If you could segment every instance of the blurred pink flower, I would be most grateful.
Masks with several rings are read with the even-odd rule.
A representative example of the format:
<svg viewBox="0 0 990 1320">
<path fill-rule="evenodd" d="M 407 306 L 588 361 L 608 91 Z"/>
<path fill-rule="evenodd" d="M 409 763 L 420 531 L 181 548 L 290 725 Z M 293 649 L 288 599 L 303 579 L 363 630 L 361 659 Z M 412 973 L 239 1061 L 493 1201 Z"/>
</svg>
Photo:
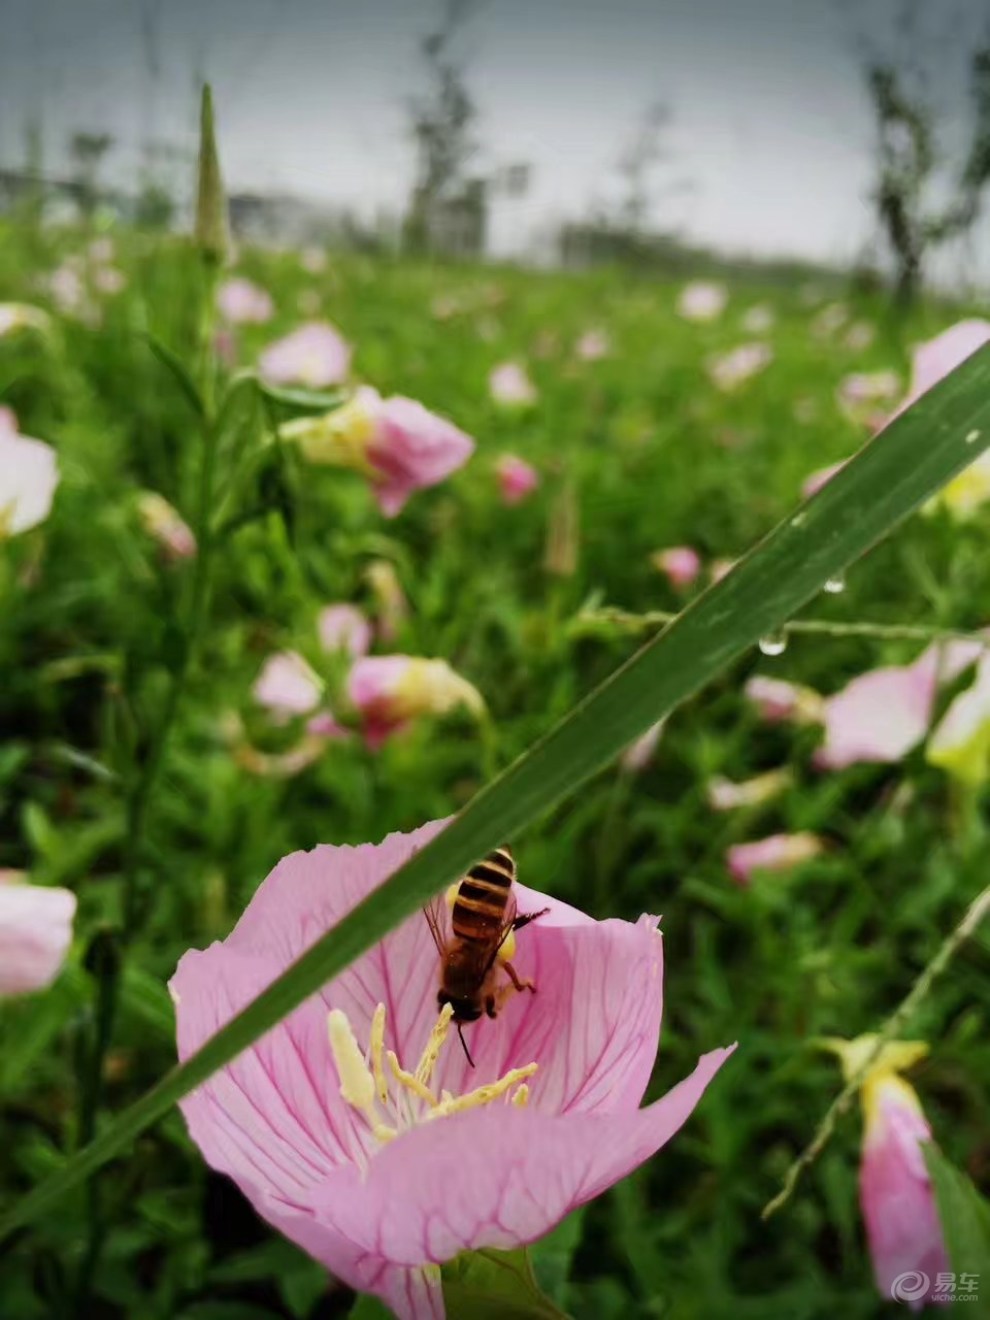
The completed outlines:
<svg viewBox="0 0 990 1320">
<path fill-rule="evenodd" d="M 793 783 L 793 776 L 788 767 L 765 772 L 744 781 L 733 781 L 722 776 L 714 776 L 707 782 L 706 795 L 709 804 L 714 810 L 725 811 L 759 806 L 777 796 Z"/>
<path fill-rule="evenodd" d="M 492 398 L 498 403 L 509 406 L 525 406 L 535 403 L 537 396 L 537 392 L 524 367 L 517 362 L 506 362 L 494 368 L 489 375 L 489 387 Z"/>
<path fill-rule="evenodd" d="M 845 376 L 838 387 L 837 400 L 840 408 L 848 419 L 858 424 L 870 424 L 877 428 L 884 423 L 884 414 L 877 409 L 879 405 L 888 404 L 897 397 L 900 387 L 900 377 L 896 371 L 886 369 L 867 373 L 857 372 Z"/>
<path fill-rule="evenodd" d="M 657 570 L 665 575 L 673 587 L 680 589 L 690 586 L 697 578 L 701 570 L 701 559 L 697 551 L 689 546 L 673 546 L 651 553 L 650 562 Z"/>
<path fill-rule="evenodd" d="M 875 328 L 870 322 L 860 320 L 850 325 L 843 339 L 845 347 L 854 352 L 862 352 L 869 348 L 875 339 Z"/>
<path fill-rule="evenodd" d="M 431 412 L 418 402 L 400 395 L 384 399 L 371 387 L 360 387 L 346 405 L 322 416 L 300 418 L 279 428 L 284 440 L 297 442 L 304 457 L 311 462 L 351 467 L 368 477 L 381 510 L 388 518 L 398 514 L 414 491 L 439 484 L 467 461 L 474 449 L 474 441 L 450 421 Z"/>
<path fill-rule="evenodd" d="M 715 386 L 724 392 L 730 392 L 767 367 L 773 359 L 773 351 L 767 343 L 755 342 L 743 344 L 711 359 L 708 371 L 709 376 Z"/>
<path fill-rule="evenodd" d="M 745 683 L 744 695 L 756 706 L 761 717 L 769 723 L 792 722 L 801 724 L 819 722 L 823 715 L 823 699 L 813 689 L 782 680 L 755 674 Z"/>
<path fill-rule="evenodd" d="M 269 293 L 245 277 L 235 277 L 227 280 L 219 287 L 217 294 L 217 307 L 224 320 L 231 324 L 264 323 L 271 319 L 274 313 L 274 305 Z"/>
<path fill-rule="evenodd" d="M 825 741 L 814 757 L 817 766 L 826 769 L 840 769 L 856 763 L 892 763 L 900 760 L 925 737 L 930 725 L 938 682 L 950 682 L 981 655 L 981 643 L 954 642 L 931 646 L 911 665 L 881 667 L 858 676 L 838 693 L 824 700 Z"/>
<path fill-rule="evenodd" d="M 717 319 L 722 313 L 728 301 L 728 291 L 723 284 L 704 281 L 695 281 L 684 286 L 679 295 L 677 303 L 677 311 L 682 318 L 697 322 L 708 322 Z"/>
<path fill-rule="evenodd" d="M 197 552 L 197 542 L 192 531 L 172 505 L 156 492 L 144 491 L 137 496 L 138 512 L 143 528 L 159 545 L 168 559 L 177 560 L 193 557 Z"/>
<path fill-rule="evenodd" d="M 389 643 L 395 640 L 401 631 L 409 615 L 409 606 L 394 564 L 385 559 L 374 559 L 367 565 L 364 575 L 374 598 L 374 610 L 377 635 L 382 642 Z"/>
<path fill-rule="evenodd" d="M 787 871 L 819 855 L 823 850 L 823 842 L 817 835 L 809 832 L 799 832 L 791 834 L 776 834 L 759 840 L 734 845 L 729 848 L 726 855 L 726 863 L 732 878 L 742 885 L 748 885 L 756 872 L 764 871 L 777 872 Z"/>
<path fill-rule="evenodd" d="M 256 701 L 267 708 L 277 720 L 284 722 L 294 716 L 303 715 L 314 711 L 320 706 L 323 695 L 323 683 L 298 652 L 288 651 L 275 654 L 267 658 L 253 688 L 253 695 Z"/>
<path fill-rule="evenodd" d="M 502 501 L 508 505 L 515 505 L 522 501 L 538 487 L 540 479 L 537 470 L 530 464 L 513 454 L 504 454 L 496 461 L 496 472 Z"/>
<path fill-rule="evenodd" d="M 813 471 L 806 479 L 801 488 L 801 494 L 804 499 L 809 499 L 825 486 L 845 465 L 848 460 L 844 460 Z"/>
<path fill-rule="evenodd" d="M 23 872 L 0 871 L 0 996 L 14 995 L 41 989 L 49 985 L 58 974 L 71 943 L 76 896 L 66 889 L 45 887 L 23 882 Z"/>
<path fill-rule="evenodd" d="M 48 281 L 48 290 L 57 308 L 64 313 L 71 314 L 84 312 L 86 305 L 86 292 L 78 262 L 68 258 L 50 274 Z"/>
<path fill-rule="evenodd" d="M 912 354 L 912 373 L 909 391 L 898 410 L 902 411 L 941 380 L 976 351 L 990 341 L 990 321 L 975 318 L 958 322 L 932 339 L 917 346 Z"/>
<path fill-rule="evenodd" d="M 112 239 L 106 235 L 90 241 L 87 250 L 87 255 L 91 262 L 98 264 L 109 264 L 115 259 L 115 247 Z"/>
<path fill-rule="evenodd" d="M 900 1076 L 900 1070 L 914 1065 L 929 1052 L 925 1042 L 894 1041 L 883 1046 L 874 1063 L 867 1069 L 860 1092 L 864 1121 L 863 1143 L 859 1177 L 860 1199 L 877 1289 L 884 1300 L 907 1302 L 914 1311 L 945 1296 L 935 1293 L 937 1277 L 951 1269 L 932 1186 L 921 1147 L 933 1137 L 914 1088 Z M 876 1037 L 869 1035 L 851 1041 L 831 1040 L 826 1043 L 839 1054 L 847 1080 L 857 1073 L 875 1046 Z"/>
<path fill-rule="evenodd" d="M 811 333 L 814 337 L 822 339 L 831 337 L 847 323 L 849 318 L 849 309 L 843 303 L 833 302 L 820 309 L 812 321 L 810 327 Z"/>
<path fill-rule="evenodd" d="M 348 374 L 351 357 L 351 348 L 333 326 L 325 322 L 310 322 L 269 345 L 260 356 L 259 369 L 265 380 L 276 385 L 299 384 L 312 389 L 319 389 L 343 383 Z"/>
<path fill-rule="evenodd" d="M 321 247 L 310 246 L 303 249 L 300 253 L 300 265 L 306 273 L 314 275 L 323 273 L 327 266 L 327 254 Z"/>
<path fill-rule="evenodd" d="M 982 785 L 990 773 L 990 652 L 984 652 L 978 663 L 973 684 L 955 697 L 933 734 L 926 751 L 928 762 L 945 770 L 958 780 L 974 789 Z"/>
<path fill-rule="evenodd" d="M 426 923 L 417 912 L 181 1103 L 191 1136 L 212 1168 L 232 1177 L 260 1214 L 352 1288 L 377 1295 L 403 1320 L 441 1320 L 445 1312 L 438 1266 L 467 1250 L 515 1247 L 539 1238 L 569 1213 L 651 1158 L 684 1124 L 733 1047 L 704 1054 L 692 1074 L 651 1105 L 639 1108 L 656 1057 L 662 1009 L 662 942 L 653 919 L 596 921 L 552 898 L 517 884 L 520 911 L 551 910 L 519 937 L 513 965 L 539 989 L 512 997 L 497 1017 L 464 1027 L 476 1068 L 449 1035 L 449 1006 L 436 1018 L 437 955 Z M 323 847 L 286 857 L 263 882 L 227 941 L 183 955 L 170 986 L 176 1009 L 179 1058 L 186 1058 L 438 832 L 440 821 L 406 835 L 393 834 L 378 845 Z"/>
<path fill-rule="evenodd" d="M 484 702 L 476 688 L 451 668 L 445 660 L 394 655 L 359 658 L 353 666 L 348 679 L 349 699 L 361 716 L 364 737 L 370 747 L 375 748 L 414 719 L 426 715 L 443 715 L 458 707 L 464 707 L 477 717 L 484 712 Z"/>
<path fill-rule="evenodd" d="M 55 491 L 60 479 L 55 451 L 50 445 L 18 433 L 16 415 L 8 408 L 0 406 L 0 541 L 31 529 L 45 520 L 51 511 Z"/>
<path fill-rule="evenodd" d="M 759 335 L 768 333 L 773 327 L 775 322 L 775 313 L 773 307 L 767 304 L 759 304 L 748 309 L 743 318 L 742 323 L 743 329 L 749 334 Z"/>
<path fill-rule="evenodd" d="M 620 758 L 620 767 L 624 772 L 632 774 L 641 772 L 652 762 L 666 722 L 662 719 L 650 727 L 623 751 Z"/>
<path fill-rule="evenodd" d="M 595 361 L 603 359 L 609 355 L 611 348 L 609 337 L 603 329 L 592 329 L 583 333 L 578 340 L 575 347 L 575 354 L 581 361 Z"/>
<path fill-rule="evenodd" d="M 320 611 L 317 620 L 318 635 L 323 649 L 328 652 L 344 651 L 352 657 L 362 656 L 370 649 L 372 638 L 372 626 L 358 608 L 347 603 L 328 605 Z"/>
<path fill-rule="evenodd" d="M 0 303 L 0 338 L 25 329 L 34 329 L 42 332 L 48 329 L 51 323 L 49 314 L 29 304 L 11 303 Z"/>
<path fill-rule="evenodd" d="M 100 293 L 106 296 L 113 296 L 118 294 L 126 288 L 127 281 L 125 275 L 118 268 L 110 266 L 100 266 L 92 271 L 91 278 L 92 286 Z"/>
</svg>

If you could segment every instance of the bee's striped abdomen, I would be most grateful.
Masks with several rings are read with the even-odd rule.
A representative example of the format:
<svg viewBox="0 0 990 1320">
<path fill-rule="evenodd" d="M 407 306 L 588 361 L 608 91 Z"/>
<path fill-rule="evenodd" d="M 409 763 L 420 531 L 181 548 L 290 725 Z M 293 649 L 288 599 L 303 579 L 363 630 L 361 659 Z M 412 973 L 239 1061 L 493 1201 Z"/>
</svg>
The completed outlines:
<svg viewBox="0 0 990 1320">
<path fill-rule="evenodd" d="M 508 847 L 502 847 L 492 851 L 484 860 L 474 865 L 460 884 L 452 911 L 453 933 L 462 939 L 488 941 L 502 925 L 515 873 L 515 864 Z"/>
</svg>

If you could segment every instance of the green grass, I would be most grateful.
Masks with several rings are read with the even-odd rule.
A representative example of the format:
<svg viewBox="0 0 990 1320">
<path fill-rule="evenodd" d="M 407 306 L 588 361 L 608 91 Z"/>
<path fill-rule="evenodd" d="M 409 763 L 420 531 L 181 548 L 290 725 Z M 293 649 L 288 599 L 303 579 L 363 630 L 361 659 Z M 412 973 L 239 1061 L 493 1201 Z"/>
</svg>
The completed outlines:
<svg viewBox="0 0 990 1320">
<path fill-rule="evenodd" d="M 224 934 L 275 860 L 297 847 L 376 838 L 450 812 L 526 748 L 636 647 L 629 638 L 575 638 L 566 625 L 592 593 L 630 610 L 677 608 L 679 601 L 648 562 L 651 549 L 688 541 L 709 557 L 737 556 L 793 507 L 804 475 L 853 451 L 865 435 L 837 409 L 834 390 L 847 371 L 907 366 L 909 346 L 962 316 L 963 310 L 925 305 L 905 324 L 868 299 L 849 301 L 878 331 L 866 353 L 813 337 L 801 291 L 737 286 L 720 322 L 694 327 L 675 316 L 676 287 L 613 272 L 567 276 L 334 257 L 325 275 L 307 277 L 292 254 L 245 253 L 241 267 L 276 296 L 278 322 L 241 335 L 241 361 L 299 320 L 298 295 L 311 292 L 353 345 L 358 376 L 444 412 L 479 440 L 474 460 L 443 487 L 416 495 L 396 522 L 383 521 L 359 477 L 287 467 L 279 476 L 289 523 L 275 512 L 237 532 L 219 558 L 205 640 L 149 811 L 142 889 L 152 901 L 126 984 L 102 1121 L 147 1089 L 173 1060 L 169 1004 L 161 988 L 183 950 Z M 761 727 L 739 694 L 749 672 L 774 673 L 833 691 L 860 670 L 914 655 L 917 646 L 800 637 L 775 661 L 754 652 L 672 718 L 654 765 L 633 781 L 610 769 L 514 844 L 524 879 L 603 916 L 663 912 L 667 954 L 666 1010 L 656 1092 L 683 1075 L 701 1051 L 737 1038 L 741 1048 L 682 1135 L 653 1163 L 587 1211 L 565 1301 L 576 1316 L 879 1315 L 856 1202 L 859 1119 L 848 1119 L 789 1207 L 765 1225 L 758 1214 L 839 1085 L 836 1066 L 809 1046 L 815 1036 L 871 1030 L 896 1005 L 985 878 L 986 800 L 964 800 L 917 754 L 904 764 L 821 775 L 811 768 L 813 734 Z M 79 944 L 71 970 L 46 997 L 0 1007 L 0 1179 L 5 1203 L 53 1170 L 78 1139 L 77 1051 L 90 1032 L 95 996 L 85 949 L 100 926 L 118 924 L 126 836 L 121 785 L 140 764 L 162 703 L 173 619 L 189 585 L 185 568 L 162 568 L 129 507 L 133 489 L 150 486 L 193 515 L 199 438 L 189 405 L 141 336 L 146 330 L 188 357 L 196 292 L 183 248 L 123 233 L 116 240 L 129 289 L 106 303 L 98 331 L 66 319 L 44 352 L 28 336 L 0 340 L 0 389 L 26 432 L 57 444 L 64 473 L 54 516 L 40 531 L 3 547 L 0 659 L 0 862 L 80 893 Z M 368 601 L 363 569 L 377 555 L 394 562 L 412 610 L 394 650 L 445 657 L 482 691 L 494 718 L 490 745 L 466 720 L 421 727 L 375 754 L 341 743 L 290 781 L 259 779 L 237 766 L 217 729 L 221 713 L 238 710 L 262 738 L 249 688 L 266 654 L 287 644 L 311 651 L 313 615 L 328 600 Z M 273 1239 L 206 1168 L 173 1113 L 101 1179 L 108 1228 L 89 1315 L 327 1315 L 347 1313 L 346 1296 L 318 1299 L 319 1279 L 293 1249 Z M 968 627 L 985 624 L 990 591 L 986 517 L 959 529 L 943 517 L 913 520 L 850 573 L 846 592 L 815 604 L 815 616 Z M 985 1184 L 989 943 L 985 935 L 965 948 L 915 1024 L 934 1049 L 915 1079 L 943 1149 Z M 72 1195 L 0 1256 L 0 1297 L 18 1318 L 67 1313 L 90 1210 L 83 1195 Z M 830 850 L 792 875 L 737 890 L 724 870 L 724 848 L 736 840 L 797 828 L 825 833 Z M 749 338 L 738 325 L 747 306 L 770 299 L 777 313 L 772 367 L 730 397 L 712 390 L 703 367 L 709 355 Z M 8 229 L 0 233 L 0 300 L 37 301 L 36 280 L 85 239 Z M 714 816 L 703 797 L 711 773 L 740 777 L 791 761 L 795 786 L 758 815 Z M 581 531 L 577 574 L 558 581 L 540 571 L 548 512 L 561 481 L 576 485 Z M 541 399 L 526 413 L 499 412 L 487 398 L 487 373 L 506 357 L 526 359 Z M 506 449 L 541 468 L 543 488 L 515 511 L 498 503 L 491 464 Z M 608 329 L 614 352 L 602 363 L 574 363 L 573 340 L 594 325 Z M 441 322 L 429 310 L 445 294 L 471 309 Z M 794 403 L 812 401 L 813 421 L 797 422 Z"/>
</svg>

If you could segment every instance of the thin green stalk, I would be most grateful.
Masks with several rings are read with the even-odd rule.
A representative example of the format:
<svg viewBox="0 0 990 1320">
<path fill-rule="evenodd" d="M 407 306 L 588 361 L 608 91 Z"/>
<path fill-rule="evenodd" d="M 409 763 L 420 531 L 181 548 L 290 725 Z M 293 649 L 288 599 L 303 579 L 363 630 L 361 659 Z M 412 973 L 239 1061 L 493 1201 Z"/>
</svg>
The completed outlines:
<svg viewBox="0 0 990 1320">
<path fill-rule="evenodd" d="M 985 648 L 990 647 L 990 637 L 984 633 L 950 628 L 936 628 L 912 625 L 889 625 L 868 621 L 845 622 L 814 619 L 793 619 L 785 623 L 778 631 L 786 636 L 821 635 L 836 637 L 861 637 L 884 641 L 908 641 L 935 642 L 957 640 L 975 643 Z M 606 606 L 582 611 L 571 622 L 571 632 L 593 632 L 599 625 L 634 634 L 670 624 L 680 617 L 678 613 L 666 611 L 629 612 L 617 607 Z"/>
<path fill-rule="evenodd" d="M 839 1120 L 849 1108 L 870 1068 L 886 1044 L 900 1036 L 904 1027 L 928 994 L 934 982 L 944 971 L 962 944 L 973 934 L 990 911 L 990 885 L 972 902 L 962 920 L 947 937 L 900 1004 L 882 1025 L 872 1046 L 860 1066 L 848 1080 L 830 1105 L 817 1128 L 814 1138 L 788 1169 L 780 1192 L 765 1205 L 761 1213 L 762 1220 L 768 1219 L 790 1199 L 802 1175 L 821 1153 L 834 1133 Z"/>
</svg>

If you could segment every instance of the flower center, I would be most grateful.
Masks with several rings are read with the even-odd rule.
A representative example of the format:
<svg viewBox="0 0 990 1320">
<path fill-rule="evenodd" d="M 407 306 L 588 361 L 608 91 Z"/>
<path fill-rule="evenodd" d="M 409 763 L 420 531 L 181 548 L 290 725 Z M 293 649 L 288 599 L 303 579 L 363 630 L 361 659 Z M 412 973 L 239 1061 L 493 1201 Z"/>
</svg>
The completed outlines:
<svg viewBox="0 0 990 1320">
<path fill-rule="evenodd" d="M 363 1117 L 376 1146 L 381 1146 L 413 1126 L 502 1100 L 520 1107 L 528 1102 L 529 1089 L 526 1080 L 539 1069 L 536 1062 L 508 1071 L 502 1078 L 457 1096 L 443 1089 L 438 1097 L 429 1085 L 452 1022 L 453 1008 L 449 1003 L 443 1006 L 413 1072 L 402 1067 L 395 1052 L 384 1048 L 386 1007 L 379 1002 L 372 1019 L 368 1052 L 362 1053 L 345 1012 L 336 1008 L 328 1014 L 329 1041 L 340 1083 L 340 1096 Z"/>
</svg>

